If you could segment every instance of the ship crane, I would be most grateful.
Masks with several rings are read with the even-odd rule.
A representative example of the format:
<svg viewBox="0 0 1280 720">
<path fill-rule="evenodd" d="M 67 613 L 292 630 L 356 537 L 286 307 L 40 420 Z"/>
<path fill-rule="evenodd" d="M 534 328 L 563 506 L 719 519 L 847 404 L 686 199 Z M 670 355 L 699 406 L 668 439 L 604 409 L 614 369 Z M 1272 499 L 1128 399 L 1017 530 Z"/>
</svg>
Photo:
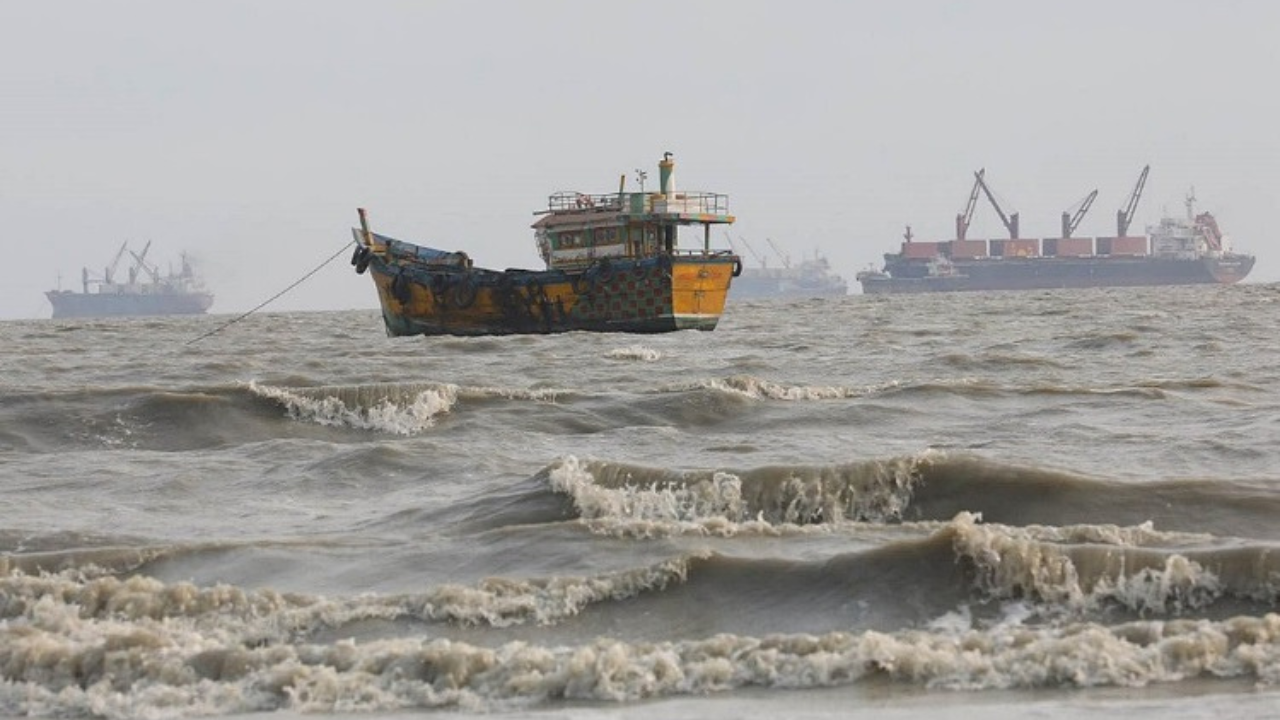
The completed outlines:
<svg viewBox="0 0 1280 720">
<path fill-rule="evenodd" d="M 746 240 L 744 237 L 739 237 L 739 241 L 747 250 L 754 259 L 759 263 L 761 267 L 767 267 L 767 259 L 762 257 Z M 726 232 L 725 234 L 731 247 L 734 247 L 734 242 L 731 236 Z"/>
<path fill-rule="evenodd" d="M 1125 208 L 1117 211 L 1117 236 L 1126 238 L 1135 211 L 1147 179 L 1150 166 L 1146 165 L 1143 169 Z"/>
<path fill-rule="evenodd" d="M 1070 208 L 1062 214 L 1062 238 L 1070 238 L 1093 203 L 1098 193 L 1098 189 L 1094 189 L 1082 200 L 1076 206 L 1073 214 Z"/>
<path fill-rule="evenodd" d="M 980 188 L 981 179 L 985 173 L 985 169 L 981 169 L 975 174 L 977 178 L 973 186 L 964 212 L 956 215 L 956 239 L 965 241 L 967 232 L 975 210 Z"/>
<path fill-rule="evenodd" d="M 154 283 L 159 284 L 161 280 L 158 269 L 152 267 L 145 262 L 145 255 L 150 246 L 149 241 L 141 254 L 130 251 L 136 262 L 135 266 L 131 271 L 131 284 L 136 277 L 138 269 L 142 269 L 146 271 Z"/>
<path fill-rule="evenodd" d="M 129 284 L 133 285 L 136 281 L 139 268 L 146 269 L 154 278 L 158 282 L 157 274 L 149 267 L 145 263 L 145 258 L 152 242 L 148 241 L 140 254 L 129 251 L 135 260 L 135 265 L 129 270 Z"/>
<path fill-rule="evenodd" d="M 1019 214 L 1016 212 L 1006 215 L 989 188 L 985 182 L 983 172 L 975 173 L 975 177 L 979 186 L 990 202 L 1008 231 L 1011 239 L 1018 239 L 1019 235 Z"/>
<path fill-rule="evenodd" d="M 781 251 L 778 247 L 770 238 L 766 237 L 766 241 L 772 248 L 782 261 L 784 268 L 790 269 L 791 265 L 789 257 Z"/>
<path fill-rule="evenodd" d="M 117 252 L 111 264 L 104 269 L 104 282 L 108 284 L 113 283 L 113 275 L 121 259 L 127 248 L 127 240 Z"/>
</svg>

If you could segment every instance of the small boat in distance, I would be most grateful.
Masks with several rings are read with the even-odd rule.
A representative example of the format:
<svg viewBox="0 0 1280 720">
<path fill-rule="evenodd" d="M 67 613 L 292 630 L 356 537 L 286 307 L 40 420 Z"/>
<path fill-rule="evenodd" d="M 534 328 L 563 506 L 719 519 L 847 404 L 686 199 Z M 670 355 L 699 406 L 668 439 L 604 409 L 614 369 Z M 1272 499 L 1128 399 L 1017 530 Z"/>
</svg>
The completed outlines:
<svg viewBox="0 0 1280 720">
<path fill-rule="evenodd" d="M 722 313 L 732 279 L 742 273 L 741 259 L 730 250 L 713 250 L 710 245 L 711 226 L 735 222 L 723 194 L 675 191 L 674 162 L 668 152 L 659 164 L 660 190 L 652 193 L 641 192 L 626 192 L 624 175 L 616 194 L 557 193 L 550 196 L 548 206 L 532 226 L 545 270 L 475 268 L 467 252 L 436 249 L 398 240 L 370 231 L 365 209 L 358 210 L 362 226 L 353 229 L 357 247 L 351 259 L 357 273 L 369 271 L 377 289 L 386 330 L 390 336 L 542 334 L 575 331 L 658 333 L 687 329 L 714 330 Z M 700 248 L 680 248 L 679 230 L 700 228 Z"/>
<path fill-rule="evenodd" d="M 45 292 L 53 308 L 52 318 L 120 317 L 204 314 L 213 305 L 214 296 L 204 289 L 202 281 L 196 276 L 189 258 L 184 252 L 181 261 L 181 269 L 163 274 L 145 259 L 152 243 L 147 243 L 140 253 L 130 250 L 125 241 L 101 277 L 94 277 L 87 268 L 82 269 L 82 292 L 58 289 Z M 125 252 L 133 257 L 134 263 L 128 270 L 127 282 L 116 282 L 115 273 Z"/>
</svg>

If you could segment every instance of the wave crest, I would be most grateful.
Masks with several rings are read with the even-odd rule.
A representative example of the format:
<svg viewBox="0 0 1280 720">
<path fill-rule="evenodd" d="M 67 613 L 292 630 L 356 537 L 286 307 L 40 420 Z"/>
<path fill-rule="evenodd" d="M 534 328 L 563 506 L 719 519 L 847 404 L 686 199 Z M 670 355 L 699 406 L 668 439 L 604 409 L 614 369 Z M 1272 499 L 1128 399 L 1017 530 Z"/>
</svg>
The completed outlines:
<svg viewBox="0 0 1280 720">
<path fill-rule="evenodd" d="M 199 629 L 177 622 L 122 623 L 112 616 L 82 617 L 75 605 L 49 598 L 19 623 L 0 625 L 0 705 L 19 715 L 173 718 L 277 710 L 341 713 L 448 707 L 482 711 L 563 699 L 621 702 L 749 688 L 814 688 L 849 685 L 875 675 L 932 688 L 979 689 L 1110 686 L 1133 687 L 1200 676 L 1253 677 L 1266 684 L 1280 682 L 1280 615 L 1172 622 L 1141 620 L 1111 627 L 1091 623 L 1035 628 L 1011 623 L 980 629 L 875 631 L 753 636 L 722 634 L 696 640 L 628 642 L 606 637 L 552 647 L 518 640 L 490 648 L 453 640 L 420 637 L 324 643 L 254 637 L 238 619 L 215 614 Z"/>
<path fill-rule="evenodd" d="M 871 390 L 834 386 L 785 385 L 746 374 L 703 381 L 702 387 L 755 399 L 791 401 L 804 401 L 838 399 L 864 397 Z"/>
<path fill-rule="evenodd" d="M 1139 614 L 1174 614 L 1205 608 L 1226 596 L 1265 602 L 1273 601 L 1278 591 L 1271 579 L 1280 576 L 1280 561 L 1255 548 L 1234 548 L 1223 550 L 1175 551 L 1160 547 L 1129 544 L 1150 534 L 1149 528 L 1113 535 L 1117 544 L 1061 544 L 1043 536 L 1039 529 L 980 524 L 976 516 L 962 512 L 943 533 L 950 536 L 957 556 L 973 565 L 976 588 L 994 598 L 1009 599 L 1031 598 L 1073 612 L 1095 611 L 1112 602 Z"/>
<path fill-rule="evenodd" d="M 696 531 L 725 535 L 737 533 L 745 526 L 814 525 L 830 526 L 847 521 L 884 522 L 901 519 L 919 477 L 917 465 L 924 456 L 830 466 L 774 466 L 742 471 L 720 470 L 676 472 L 616 463 L 582 460 L 570 455 L 544 471 L 552 490 L 570 496 L 580 517 L 608 529 L 641 534 Z"/>
<path fill-rule="evenodd" d="M 457 402 L 459 387 L 449 384 L 379 384 L 290 388 L 277 387 L 250 382 L 249 388 L 254 394 L 283 405 L 292 419 L 308 421 L 327 426 L 338 426 L 408 435 L 419 433 L 433 426 L 438 415 L 450 412 Z"/>
<path fill-rule="evenodd" d="M 613 360 L 647 362 L 657 362 L 663 358 L 663 353 L 656 349 L 641 345 L 633 345 L 625 347 L 613 349 L 606 353 L 605 358 Z"/>
</svg>

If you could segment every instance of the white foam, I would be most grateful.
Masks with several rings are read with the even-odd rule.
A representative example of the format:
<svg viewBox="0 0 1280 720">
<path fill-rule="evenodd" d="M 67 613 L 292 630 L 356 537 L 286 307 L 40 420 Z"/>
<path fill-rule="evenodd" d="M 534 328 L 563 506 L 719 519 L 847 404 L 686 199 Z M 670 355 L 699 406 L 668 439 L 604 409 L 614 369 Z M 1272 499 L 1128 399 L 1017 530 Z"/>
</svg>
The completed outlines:
<svg viewBox="0 0 1280 720">
<path fill-rule="evenodd" d="M 432 384 L 333 386 L 298 388 L 282 388 L 250 382 L 249 389 L 254 393 L 284 405 L 290 417 L 326 426 L 339 426 L 405 435 L 416 434 L 433 426 L 438 416 L 451 411 L 457 401 L 458 387 L 450 384 Z"/>
<path fill-rule="evenodd" d="M 1114 602 L 1134 611 L 1168 613 L 1208 606 L 1225 592 L 1218 576 L 1187 556 L 1167 550 L 1149 550 L 1125 544 L 1111 550 L 1109 546 L 1063 545 L 1043 539 L 1044 530 L 980 524 L 977 517 L 969 513 L 960 513 L 945 532 L 954 533 L 955 552 L 975 563 L 977 587 L 995 597 L 1006 598 L 1028 594 L 1043 602 L 1079 612 L 1095 610 L 1103 603 Z M 1151 531 L 1140 528 L 1134 533 L 1107 533 L 1104 537 L 1118 543 L 1148 535 Z"/>
<path fill-rule="evenodd" d="M 0 625 L 0 712 L 8 714 L 160 719 L 287 709 L 300 712 L 357 712 L 446 707 L 485 712 L 564 699 L 623 702 L 685 694 L 699 695 L 744 687 L 807 688 L 851 684 L 870 674 L 929 687 L 965 689 L 1114 686 L 1139 686 L 1196 677 L 1252 677 L 1265 684 L 1280 682 L 1280 614 L 1211 620 L 1140 620 L 1112 627 L 1091 623 L 1030 627 L 1013 610 L 997 626 L 973 627 L 963 609 L 922 629 L 881 632 L 749 636 L 727 635 L 664 642 L 625 642 L 603 637 L 554 647 L 514 641 L 492 648 L 427 637 L 321 643 L 306 640 L 304 616 L 314 618 L 340 608 L 350 617 L 379 616 L 391 609 L 404 610 L 405 599 L 372 595 L 332 600 L 226 587 L 198 588 L 185 584 L 167 585 L 149 578 L 78 580 L 70 576 L 4 577 L 4 620 Z M 597 597 L 644 589 L 646 580 L 601 591 L 587 583 L 561 593 L 561 608 L 582 607 L 573 597 Z M 672 582 L 680 578 L 679 562 L 652 568 Z"/>
<path fill-rule="evenodd" d="M 480 387 L 468 387 L 458 389 L 458 395 L 466 397 L 481 397 L 485 398 L 494 397 L 510 400 L 523 400 L 554 404 L 563 396 L 573 394 L 572 390 L 545 388 L 538 389 L 491 387 L 482 386 Z"/>
<path fill-rule="evenodd" d="M 660 590 L 687 580 L 690 560 L 708 555 L 700 554 L 670 560 L 648 567 L 591 577 L 556 577 L 546 581 L 493 579 L 483 581 L 476 586 L 446 585 L 432 592 L 424 604 L 424 614 L 436 619 L 444 619 L 467 624 L 484 624 L 501 627 L 532 621 L 542 625 L 553 624 L 576 614 L 589 605 L 605 601 L 626 599 L 647 591 Z"/>
<path fill-rule="evenodd" d="M 633 345 L 623 348 L 618 348 L 611 350 L 605 354 L 606 359 L 645 362 L 648 363 L 656 362 L 664 358 L 663 353 L 658 350 L 641 345 Z"/>
<path fill-rule="evenodd" d="M 671 481 L 655 483 L 624 482 L 608 485 L 597 483 L 596 474 L 605 465 L 571 456 L 563 457 L 548 473 L 551 489 L 570 496 L 580 517 L 598 532 L 633 537 L 654 537 L 673 534 L 704 534 L 726 537 L 744 533 L 768 534 L 828 532 L 842 523 L 861 521 L 884 522 L 901 518 L 918 479 L 917 466 L 928 454 L 919 457 L 835 467 L 764 469 L 745 474 L 721 470 L 687 474 Z"/>
<path fill-rule="evenodd" d="M 857 389 L 838 386 L 787 385 L 772 382 L 752 375 L 737 375 L 721 379 L 712 379 L 703 382 L 705 387 L 758 400 L 803 401 L 838 399 L 860 397 L 870 394 L 871 389 Z"/>
</svg>

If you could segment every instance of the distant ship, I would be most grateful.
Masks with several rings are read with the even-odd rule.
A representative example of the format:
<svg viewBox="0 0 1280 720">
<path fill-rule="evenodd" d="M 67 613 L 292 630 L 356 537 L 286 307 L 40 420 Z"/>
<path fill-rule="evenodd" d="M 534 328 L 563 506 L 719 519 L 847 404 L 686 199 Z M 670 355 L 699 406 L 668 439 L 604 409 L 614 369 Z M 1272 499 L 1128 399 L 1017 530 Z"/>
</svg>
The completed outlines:
<svg viewBox="0 0 1280 720">
<path fill-rule="evenodd" d="M 87 268 L 82 270 L 82 292 L 58 289 L 47 291 L 46 295 L 53 307 L 53 318 L 180 315 L 203 314 L 211 307 L 214 299 L 196 276 L 186 255 L 182 255 L 181 270 L 175 273 L 171 268 L 165 275 L 145 260 L 151 242 L 139 253 L 129 250 L 127 241 L 121 247 L 100 278 L 92 276 Z M 128 282 L 115 282 L 115 271 L 126 252 L 133 257 L 134 263 L 128 270 Z"/>
<path fill-rule="evenodd" d="M 780 260 L 780 266 L 769 267 L 769 258 L 759 254 L 741 237 L 739 241 L 755 258 L 759 265 L 743 267 L 741 276 L 734 280 L 732 298 L 749 300 L 772 299 L 796 299 L 848 295 L 848 283 L 843 277 L 831 271 L 828 260 L 816 252 L 813 257 L 795 263 L 770 240 L 766 239 Z"/>
<path fill-rule="evenodd" d="M 899 252 L 886 254 L 883 270 L 870 269 L 856 274 L 865 294 L 1206 284 L 1228 284 L 1242 281 L 1254 267 L 1255 256 L 1234 252 L 1211 213 L 1194 211 L 1194 191 L 1186 196 L 1186 217 L 1165 217 L 1147 228 L 1147 235 L 1129 236 L 1128 230 L 1149 171 L 1145 166 L 1125 208 L 1118 212 L 1116 237 L 1076 238 L 1072 234 L 1097 195 L 1095 189 L 1070 212 L 1063 212 L 1061 237 L 1040 240 L 1019 238 L 1017 213 L 1006 215 L 986 184 L 983 171 L 977 171 L 966 211 L 956 217 L 956 239 L 937 242 L 917 242 L 908 228 Z M 964 237 L 980 191 L 985 193 L 1009 231 L 1011 239 L 969 240 Z"/>
</svg>

